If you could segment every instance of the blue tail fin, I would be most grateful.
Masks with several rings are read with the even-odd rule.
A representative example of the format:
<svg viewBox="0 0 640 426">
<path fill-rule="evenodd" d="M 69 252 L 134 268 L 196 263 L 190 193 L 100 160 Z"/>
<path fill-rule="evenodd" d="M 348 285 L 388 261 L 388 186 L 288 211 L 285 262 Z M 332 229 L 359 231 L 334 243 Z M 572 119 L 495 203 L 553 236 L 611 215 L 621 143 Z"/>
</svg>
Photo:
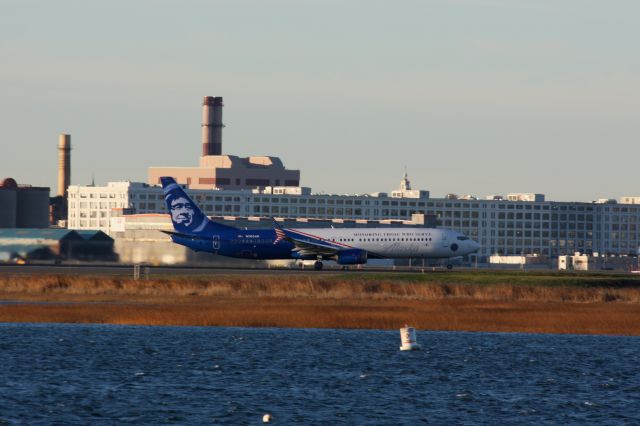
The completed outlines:
<svg viewBox="0 0 640 426">
<path fill-rule="evenodd" d="M 161 177 L 160 179 L 162 184 L 167 208 L 171 216 L 174 228 L 179 233 L 191 235 L 208 235 L 224 229 L 235 229 L 235 228 L 214 222 L 208 219 L 186 193 L 180 185 L 171 177 Z"/>
</svg>

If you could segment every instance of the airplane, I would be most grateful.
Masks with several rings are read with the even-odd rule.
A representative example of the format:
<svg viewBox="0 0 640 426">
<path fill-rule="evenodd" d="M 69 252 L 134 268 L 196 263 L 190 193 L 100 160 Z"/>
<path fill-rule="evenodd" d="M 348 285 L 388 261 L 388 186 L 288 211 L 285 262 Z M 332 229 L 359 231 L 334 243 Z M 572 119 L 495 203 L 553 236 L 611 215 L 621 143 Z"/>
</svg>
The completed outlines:
<svg viewBox="0 0 640 426">
<path fill-rule="evenodd" d="M 404 227 L 382 228 L 349 228 L 295 229 L 283 227 L 273 218 L 274 227 L 266 229 L 241 229 L 213 221 L 206 216 L 172 177 L 160 177 L 167 207 L 172 219 L 174 231 L 161 231 L 169 234 L 173 242 L 187 247 L 195 251 L 202 251 L 229 257 L 261 260 L 276 259 L 315 260 L 314 268 L 320 271 L 323 267 L 323 260 L 333 260 L 343 267 L 366 264 L 369 258 L 405 258 L 448 259 L 464 256 L 475 252 L 481 247 L 477 242 L 457 231 L 440 228 L 412 228 Z M 451 270 L 452 266 L 449 260 L 446 267 Z"/>
</svg>

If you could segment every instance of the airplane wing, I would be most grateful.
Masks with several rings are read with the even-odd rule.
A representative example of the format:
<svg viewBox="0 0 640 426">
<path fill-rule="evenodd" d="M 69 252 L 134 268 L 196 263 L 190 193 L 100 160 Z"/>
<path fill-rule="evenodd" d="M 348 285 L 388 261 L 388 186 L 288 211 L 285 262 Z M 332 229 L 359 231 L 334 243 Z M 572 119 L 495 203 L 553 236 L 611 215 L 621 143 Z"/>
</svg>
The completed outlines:
<svg viewBox="0 0 640 426">
<path fill-rule="evenodd" d="M 348 246 L 321 238 L 316 236 L 299 231 L 284 228 L 272 218 L 275 227 L 276 237 L 274 245 L 283 240 L 288 241 L 294 244 L 294 251 L 303 256 L 311 256 L 315 255 L 330 256 L 334 255 L 340 251 L 349 248 Z"/>
<path fill-rule="evenodd" d="M 340 252 L 347 250 L 364 250 L 339 242 L 330 240 L 298 230 L 284 228 L 272 217 L 276 234 L 275 244 L 283 240 L 293 243 L 295 247 L 293 251 L 299 253 L 300 256 L 308 256 L 321 255 L 324 257 L 330 258 Z M 366 249 L 368 258 L 386 258 L 384 256 Z"/>
</svg>

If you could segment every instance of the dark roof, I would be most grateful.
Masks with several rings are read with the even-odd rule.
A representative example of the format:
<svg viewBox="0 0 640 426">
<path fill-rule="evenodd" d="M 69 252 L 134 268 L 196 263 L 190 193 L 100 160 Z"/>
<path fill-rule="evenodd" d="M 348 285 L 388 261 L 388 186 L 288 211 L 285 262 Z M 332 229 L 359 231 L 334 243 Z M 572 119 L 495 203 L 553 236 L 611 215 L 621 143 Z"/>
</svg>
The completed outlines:
<svg viewBox="0 0 640 426">
<path fill-rule="evenodd" d="M 34 252 L 42 250 L 50 250 L 46 245 L 36 244 L 15 244 L 13 245 L 0 245 L 0 253 L 7 253 L 11 255 L 27 255 Z"/>
<path fill-rule="evenodd" d="M 98 230 L 75 230 L 84 240 L 91 241 L 114 241 L 111 237 L 102 231 Z"/>
<path fill-rule="evenodd" d="M 0 231 L 0 239 L 46 239 L 63 241 L 61 240 L 81 240 L 83 239 L 76 231 L 62 228 L 2 228 Z"/>
</svg>

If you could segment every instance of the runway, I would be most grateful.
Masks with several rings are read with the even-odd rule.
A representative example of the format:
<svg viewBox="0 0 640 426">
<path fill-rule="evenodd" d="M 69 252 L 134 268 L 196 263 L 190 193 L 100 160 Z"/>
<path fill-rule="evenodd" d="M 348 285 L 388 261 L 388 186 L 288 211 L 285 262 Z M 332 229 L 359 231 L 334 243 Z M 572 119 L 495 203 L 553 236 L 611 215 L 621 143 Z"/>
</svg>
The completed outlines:
<svg viewBox="0 0 640 426">
<path fill-rule="evenodd" d="M 150 266 L 140 265 L 140 278 L 159 278 L 165 276 L 187 276 L 244 275 L 333 275 L 343 273 L 355 272 L 360 273 L 423 272 L 422 268 L 418 267 L 397 267 L 396 269 L 380 267 L 352 268 L 346 271 L 336 268 L 326 268 L 318 272 L 312 268 L 299 269 L 289 268 L 243 268 L 221 267 L 177 266 Z M 55 265 L 50 263 L 42 264 L 32 264 L 20 265 L 10 264 L 0 265 L 0 274 L 25 275 L 64 275 L 87 276 L 134 276 L 134 266 L 118 264 L 65 264 Z M 440 268 L 425 268 L 424 272 L 435 273 L 441 273 L 448 272 Z"/>
<path fill-rule="evenodd" d="M 251 268 L 197 267 L 173 266 L 140 266 L 140 277 L 158 278 L 164 276 L 202 276 L 225 275 L 258 275 L 285 274 L 289 275 L 320 274 L 336 274 L 344 271 L 336 269 L 329 269 L 318 271 L 312 269 L 262 268 Z M 108 276 L 134 276 L 134 265 L 85 265 L 77 264 L 71 265 L 29 264 L 27 265 L 0 265 L 0 273 L 27 275 L 79 275 Z"/>
</svg>

